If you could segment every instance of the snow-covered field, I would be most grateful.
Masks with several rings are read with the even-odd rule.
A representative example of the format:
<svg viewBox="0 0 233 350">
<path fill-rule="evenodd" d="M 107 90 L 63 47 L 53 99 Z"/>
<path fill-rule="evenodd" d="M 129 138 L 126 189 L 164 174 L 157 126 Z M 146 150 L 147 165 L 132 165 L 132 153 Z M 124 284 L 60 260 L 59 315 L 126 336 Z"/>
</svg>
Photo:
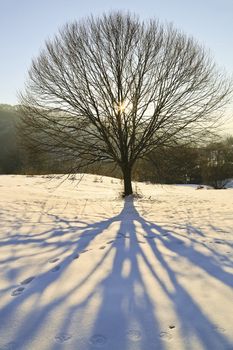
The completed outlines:
<svg viewBox="0 0 233 350">
<path fill-rule="evenodd" d="M 83 350 L 161 350 L 165 349 L 180 350 L 228 350 L 233 349 L 233 201 L 233 189 L 223 190 L 196 190 L 194 186 L 166 186 L 138 184 L 138 191 L 143 193 L 144 197 L 137 200 L 121 200 L 119 196 L 121 185 L 119 180 L 86 175 L 77 186 L 68 180 L 58 187 L 59 179 L 51 180 L 44 177 L 0 176 L 0 350 L 58 350 L 62 349 Z"/>
</svg>

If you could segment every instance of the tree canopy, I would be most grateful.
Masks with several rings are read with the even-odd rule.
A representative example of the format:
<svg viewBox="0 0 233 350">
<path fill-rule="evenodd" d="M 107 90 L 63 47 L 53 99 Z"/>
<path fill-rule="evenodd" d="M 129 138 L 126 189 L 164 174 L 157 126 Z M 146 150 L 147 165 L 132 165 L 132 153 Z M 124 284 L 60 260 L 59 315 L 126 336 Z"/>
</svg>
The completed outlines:
<svg viewBox="0 0 233 350">
<path fill-rule="evenodd" d="M 208 54 L 194 39 L 187 36 L 170 25 L 160 24 L 158 20 L 141 21 L 138 17 L 128 13 L 115 12 L 95 18 L 90 17 L 81 21 L 66 24 L 53 39 L 46 42 L 45 47 L 37 58 L 33 60 L 25 90 L 21 97 L 24 135 L 33 147 L 38 147 L 42 150 L 52 152 L 59 157 L 72 160 L 72 172 L 99 161 L 113 162 L 122 170 L 125 196 L 132 193 L 131 174 L 136 161 L 144 157 L 156 148 L 178 142 L 186 143 L 201 137 L 217 121 L 230 93 L 230 83 L 218 71 Z"/>
</svg>

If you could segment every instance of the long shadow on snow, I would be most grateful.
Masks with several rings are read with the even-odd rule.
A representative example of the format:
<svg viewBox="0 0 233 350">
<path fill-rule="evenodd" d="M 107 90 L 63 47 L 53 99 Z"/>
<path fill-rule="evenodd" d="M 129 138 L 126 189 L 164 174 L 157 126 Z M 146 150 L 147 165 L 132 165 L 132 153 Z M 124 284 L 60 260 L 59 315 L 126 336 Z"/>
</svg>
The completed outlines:
<svg viewBox="0 0 233 350">
<path fill-rule="evenodd" d="M 186 338 L 183 347 L 188 350 L 192 348 L 191 338 L 196 337 L 204 349 L 211 349 L 215 350 L 228 349 L 231 345 L 224 335 L 207 316 L 190 294 L 179 281 L 177 274 L 167 262 L 165 257 L 160 250 L 161 243 L 169 251 L 187 259 L 194 265 L 198 267 L 228 286 L 232 284 L 231 275 L 223 270 L 215 261 L 196 250 L 194 246 L 179 244 L 181 240 L 173 236 L 171 231 L 167 232 L 164 228 L 146 220 L 139 214 L 132 200 L 126 200 L 123 208 L 120 214 L 110 219 L 84 225 L 81 233 L 77 239 L 72 240 L 66 239 L 59 243 L 59 238 L 62 232 L 56 233 L 52 228 L 49 237 L 53 239 L 51 245 L 54 249 L 62 247 L 66 255 L 60 263 L 61 269 L 55 273 L 49 270 L 40 274 L 37 278 L 36 289 L 32 285 L 19 296 L 6 305 L 0 312 L 0 317 L 5 320 L 5 327 L 11 327 L 7 322 L 12 313 L 31 297 L 34 296 L 35 309 L 24 317 L 14 335 L 14 340 L 17 345 L 17 349 L 24 349 L 54 312 L 63 308 L 67 300 L 71 297 L 92 278 L 104 267 L 107 259 L 113 254 L 112 268 L 101 281 L 97 282 L 94 289 L 88 292 L 84 300 L 63 311 L 60 327 L 51 336 L 51 344 L 56 334 L 69 332 L 71 326 L 73 330 L 76 316 L 82 314 L 85 318 L 85 310 L 97 293 L 101 298 L 97 314 L 93 316 L 94 323 L 91 332 L 77 350 L 91 350 L 95 346 L 101 346 L 113 350 L 124 350 L 133 348 L 145 350 L 162 349 L 166 348 L 164 341 L 169 340 L 174 330 L 169 330 L 169 323 L 166 328 L 161 326 L 158 314 L 159 300 L 156 301 L 152 298 L 141 269 L 142 264 L 145 271 L 153 277 L 153 281 L 163 292 L 165 296 L 173 306 L 179 321 L 181 334 Z M 72 262 L 74 257 L 89 247 L 92 241 L 113 223 L 119 223 L 119 232 L 111 243 L 107 245 L 101 257 L 90 272 L 80 281 L 66 293 L 50 302 L 49 306 L 41 304 L 41 299 L 46 289 L 59 279 Z M 77 332 L 66 345 L 66 349 L 77 349 L 75 341 L 84 335 L 79 333 L 77 326 Z M 157 271 L 162 268 L 168 277 L 173 288 L 169 288 Z M 153 255 L 153 259 L 147 257 L 143 248 L 147 243 Z M 136 225 L 140 226 L 143 231 L 142 237 L 138 235 Z M 53 350 L 58 349 L 65 345 L 54 344 Z M 67 225 L 65 235 L 69 227 L 69 221 Z M 75 234 L 75 226 L 71 227 Z M 53 241 L 56 236 L 58 241 Z M 24 238 L 22 243 L 26 244 Z M 143 240 L 147 242 L 143 244 Z"/>
<path fill-rule="evenodd" d="M 185 246 L 181 240 L 174 237 L 163 228 L 144 219 L 135 208 L 133 201 L 126 201 L 124 208 L 118 218 L 120 222 L 120 232 L 125 240 L 125 244 L 119 248 L 117 239 L 113 244 L 116 251 L 112 271 L 101 283 L 99 287 L 102 292 L 102 304 L 99 310 L 92 334 L 110 334 L 111 339 L 120 335 L 121 343 L 117 345 L 122 349 L 128 349 L 127 345 L 130 341 L 130 335 L 134 336 L 140 345 L 134 348 L 146 350 L 166 348 L 162 340 L 171 340 L 172 334 L 168 323 L 166 328 L 161 328 L 157 314 L 156 308 L 160 301 L 156 304 L 152 301 L 140 268 L 142 264 L 147 267 L 147 272 L 151 274 L 172 304 L 178 318 L 181 327 L 180 331 L 185 339 L 184 349 L 190 350 L 193 346 L 189 341 L 195 336 L 201 344 L 203 349 L 228 349 L 232 346 L 217 327 L 207 316 L 197 303 L 179 281 L 176 274 L 166 260 L 159 248 L 159 243 L 180 257 L 184 257 L 192 263 L 228 286 L 232 286 L 232 275 L 224 271 L 214 260 L 195 250 L 193 246 Z M 144 232 L 144 236 L 154 255 L 154 260 L 149 259 L 145 254 L 143 249 L 142 240 L 138 240 L 135 223 L 140 224 Z M 173 288 L 169 288 L 156 271 L 162 267 L 168 276 Z M 123 276 L 123 267 L 127 260 L 131 268 L 128 276 Z M 119 286 L 117 290 L 113 290 L 112 283 L 114 279 L 114 286 Z M 136 295 L 136 289 L 140 290 L 140 295 Z M 114 345 L 109 344 L 110 348 L 115 350 Z M 108 323 L 104 321 L 106 318 L 112 321 Z M 128 321 L 133 319 L 132 324 Z"/>
</svg>

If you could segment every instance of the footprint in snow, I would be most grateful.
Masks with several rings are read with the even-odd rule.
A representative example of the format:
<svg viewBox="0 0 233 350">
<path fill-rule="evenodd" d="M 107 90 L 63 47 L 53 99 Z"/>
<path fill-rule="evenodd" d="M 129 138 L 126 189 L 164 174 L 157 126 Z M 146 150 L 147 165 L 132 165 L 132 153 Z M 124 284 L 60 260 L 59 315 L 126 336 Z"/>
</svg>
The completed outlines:
<svg viewBox="0 0 233 350">
<path fill-rule="evenodd" d="M 214 325 L 213 328 L 215 330 L 222 333 L 225 333 L 226 330 L 224 330 L 226 329 L 218 325 Z"/>
<path fill-rule="evenodd" d="M 169 333 L 165 331 L 161 332 L 160 332 L 159 336 L 161 336 L 159 337 L 165 340 L 171 340 L 172 339 L 172 335 Z"/>
<path fill-rule="evenodd" d="M 215 240 L 214 243 L 219 244 L 223 244 L 223 242 L 219 240 Z"/>
<path fill-rule="evenodd" d="M 18 288 L 12 291 L 11 296 L 18 296 L 22 294 L 22 292 L 26 289 L 23 287 L 18 287 Z"/>
<path fill-rule="evenodd" d="M 173 324 L 169 325 L 170 330 L 171 329 L 174 329 L 175 327 L 175 325 L 171 325 Z"/>
<path fill-rule="evenodd" d="M 14 342 L 11 342 L 7 343 L 0 347 L 0 350 L 16 350 L 17 348 L 17 344 Z"/>
<path fill-rule="evenodd" d="M 126 334 L 128 339 L 135 342 L 139 341 L 142 337 L 141 332 L 138 330 L 130 329 L 132 330 L 128 330 Z"/>
<path fill-rule="evenodd" d="M 101 347 L 105 345 L 107 341 L 107 339 L 104 335 L 100 334 L 96 334 L 92 336 L 89 341 L 90 344 L 98 347 Z"/>
<path fill-rule="evenodd" d="M 111 240 L 106 243 L 107 244 L 111 244 L 115 241 L 113 240 Z"/>
<path fill-rule="evenodd" d="M 106 248 L 106 246 L 102 246 L 98 249 L 102 249 L 101 250 Z"/>
<path fill-rule="evenodd" d="M 79 258 L 80 256 L 78 253 L 73 256 L 73 260 L 75 260 Z"/>
<path fill-rule="evenodd" d="M 56 272 L 60 270 L 61 267 L 62 266 L 58 265 L 56 266 L 50 271 L 55 272 Z"/>
<path fill-rule="evenodd" d="M 24 280 L 19 284 L 23 285 L 26 285 L 30 283 L 34 280 L 35 276 L 30 276 L 32 277 L 29 277 Z"/>
<path fill-rule="evenodd" d="M 79 253 L 82 254 L 87 252 L 91 250 L 92 249 L 84 249 L 84 250 Z"/>
<path fill-rule="evenodd" d="M 72 337 L 72 335 L 67 333 L 59 333 L 61 334 L 57 334 L 54 339 L 55 339 L 55 341 L 59 343 L 63 343 L 69 341 Z"/>
<path fill-rule="evenodd" d="M 120 232 L 117 234 L 117 238 L 120 238 L 125 237 L 125 234 Z"/>
<path fill-rule="evenodd" d="M 52 258 L 48 260 L 49 262 L 50 263 L 54 263 L 60 260 L 59 258 Z"/>
<path fill-rule="evenodd" d="M 227 259 L 224 257 L 220 257 L 219 260 L 221 261 L 225 261 Z"/>
<path fill-rule="evenodd" d="M 184 243 L 184 241 L 179 240 L 175 239 L 170 242 L 178 245 L 183 245 Z"/>
</svg>

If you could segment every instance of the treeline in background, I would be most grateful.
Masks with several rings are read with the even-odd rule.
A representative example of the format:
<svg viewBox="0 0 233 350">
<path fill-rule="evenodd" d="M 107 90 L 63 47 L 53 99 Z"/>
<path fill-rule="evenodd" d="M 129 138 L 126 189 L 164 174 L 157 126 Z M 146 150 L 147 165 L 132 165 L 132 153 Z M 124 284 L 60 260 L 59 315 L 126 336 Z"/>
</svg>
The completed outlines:
<svg viewBox="0 0 233 350">
<path fill-rule="evenodd" d="M 211 185 L 216 188 L 222 188 L 228 180 L 233 178 L 233 136 L 227 136 L 223 137 L 216 137 L 201 146 L 186 146 L 177 144 L 172 147 L 161 147 L 150 153 L 146 160 L 139 160 L 134 168 L 133 179 L 139 181 L 148 181 L 154 183 L 166 183 L 171 184 L 176 183 L 181 184 L 186 183 Z M 0 174 L 40 174 L 63 173 L 71 172 L 72 166 L 68 160 L 48 153 L 43 153 L 30 147 L 25 147 L 27 144 L 26 140 L 22 140 L 19 127 L 20 115 L 18 106 L 2 105 L 0 107 Z M 120 177 L 120 171 L 114 166 L 107 163 L 101 162 L 92 166 L 84 170 L 87 172 L 102 175 Z"/>
</svg>

